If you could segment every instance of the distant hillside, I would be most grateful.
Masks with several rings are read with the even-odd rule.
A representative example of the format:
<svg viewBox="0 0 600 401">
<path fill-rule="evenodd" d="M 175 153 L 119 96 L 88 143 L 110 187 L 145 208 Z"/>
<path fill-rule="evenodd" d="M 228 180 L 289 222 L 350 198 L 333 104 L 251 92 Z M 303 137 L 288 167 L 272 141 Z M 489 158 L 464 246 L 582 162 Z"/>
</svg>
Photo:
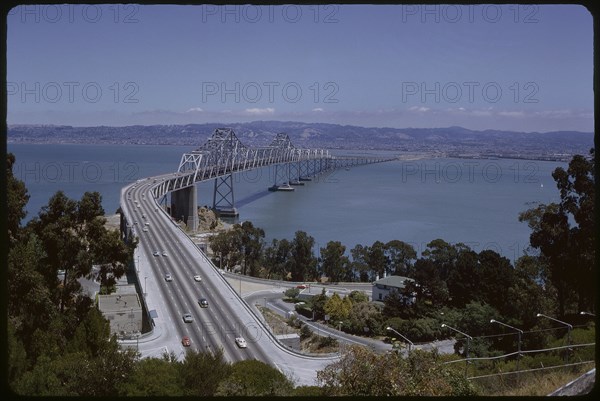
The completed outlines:
<svg viewBox="0 0 600 401">
<path fill-rule="evenodd" d="M 94 127 L 82 127 L 43 125 L 9 125 L 8 130 L 8 143 L 75 143 L 98 144 L 159 144 L 199 146 L 205 142 L 215 129 L 224 126 L 231 127 L 243 143 L 252 146 L 268 145 L 277 133 L 286 132 L 296 146 L 335 149 L 381 149 L 414 152 L 443 153 L 447 155 L 461 156 L 494 155 L 500 157 L 529 157 L 533 154 L 541 157 L 562 158 L 578 153 L 587 153 L 593 145 L 593 133 L 570 131 L 560 131 L 543 133 L 531 132 L 527 133 L 495 130 L 475 131 L 459 127 L 437 128 L 371 128 L 336 124 L 268 121 L 257 121 L 248 123 L 226 124 L 211 123 L 205 124 L 137 126 L 113 127 L 104 126 Z"/>
</svg>

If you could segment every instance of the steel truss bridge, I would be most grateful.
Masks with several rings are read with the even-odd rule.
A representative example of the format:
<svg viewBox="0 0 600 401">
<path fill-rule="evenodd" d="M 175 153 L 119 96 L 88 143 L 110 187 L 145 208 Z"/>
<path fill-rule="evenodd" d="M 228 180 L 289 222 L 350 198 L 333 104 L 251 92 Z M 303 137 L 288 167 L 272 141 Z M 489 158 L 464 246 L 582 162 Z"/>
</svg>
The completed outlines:
<svg viewBox="0 0 600 401">
<path fill-rule="evenodd" d="M 324 149 L 305 149 L 295 147 L 286 133 L 279 133 L 268 147 L 251 147 L 244 145 L 230 128 L 217 128 L 205 144 L 190 153 L 183 154 L 177 172 L 171 176 L 163 178 L 159 184 L 153 187 L 152 193 L 155 198 L 166 200 L 166 195 L 171 192 L 171 216 L 177 218 L 181 218 L 192 231 L 196 231 L 198 223 L 196 183 L 214 179 L 213 208 L 222 215 L 237 216 L 234 197 L 233 174 L 267 166 L 275 166 L 275 183 L 269 190 L 294 190 L 290 185 L 303 185 L 303 181 L 309 181 L 319 174 L 339 168 L 390 161 L 395 159 L 369 156 L 334 156 Z"/>
</svg>

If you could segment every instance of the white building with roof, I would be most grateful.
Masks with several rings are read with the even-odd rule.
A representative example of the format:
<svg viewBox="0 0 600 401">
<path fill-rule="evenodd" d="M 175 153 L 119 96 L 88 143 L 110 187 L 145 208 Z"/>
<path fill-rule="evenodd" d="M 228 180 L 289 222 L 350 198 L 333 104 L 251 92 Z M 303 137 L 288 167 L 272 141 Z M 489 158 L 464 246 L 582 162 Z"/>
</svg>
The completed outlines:
<svg viewBox="0 0 600 401">
<path fill-rule="evenodd" d="M 388 295 L 393 292 L 398 292 L 405 287 L 407 281 L 413 281 L 410 278 L 402 276 L 397 276 L 393 275 L 377 280 L 373 282 L 372 293 L 372 301 L 376 301 L 383 302 Z M 409 301 L 414 303 L 414 297 Z"/>
</svg>

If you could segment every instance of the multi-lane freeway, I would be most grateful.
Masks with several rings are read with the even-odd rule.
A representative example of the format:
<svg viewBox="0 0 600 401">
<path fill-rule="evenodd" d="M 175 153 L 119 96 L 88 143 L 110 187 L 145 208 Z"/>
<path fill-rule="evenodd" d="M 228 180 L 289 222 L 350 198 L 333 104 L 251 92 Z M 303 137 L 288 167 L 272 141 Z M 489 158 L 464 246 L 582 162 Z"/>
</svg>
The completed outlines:
<svg viewBox="0 0 600 401">
<path fill-rule="evenodd" d="M 275 366 L 299 384 L 315 385 L 316 371 L 333 362 L 337 357 L 311 357 L 295 353 L 281 345 L 226 281 L 222 275 L 158 204 L 153 197 L 151 189 L 173 175 L 169 174 L 138 181 L 123 188 L 121 194 L 121 207 L 128 223 L 132 226 L 139 240 L 136 256 L 138 279 L 145 295 L 146 304 L 152 315 L 155 327 L 152 335 L 139 341 L 138 346 L 142 356 L 159 355 L 163 352 L 172 352 L 181 360 L 189 348 L 201 351 L 222 349 L 225 359 L 232 362 L 247 359 L 256 359 Z M 238 348 L 234 338 L 243 336 L 248 344 L 247 348 Z M 206 298 L 209 306 L 202 309 L 198 302 L 198 298 Z M 184 347 L 181 340 L 185 335 L 191 339 L 190 347 Z M 194 320 L 187 324 L 182 317 L 189 312 Z M 172 281 L 166 281 L 165 274 L 171 274 Z M 194 281 L 194 275 L 201 275 L 201 281 Z"/>
</svg>

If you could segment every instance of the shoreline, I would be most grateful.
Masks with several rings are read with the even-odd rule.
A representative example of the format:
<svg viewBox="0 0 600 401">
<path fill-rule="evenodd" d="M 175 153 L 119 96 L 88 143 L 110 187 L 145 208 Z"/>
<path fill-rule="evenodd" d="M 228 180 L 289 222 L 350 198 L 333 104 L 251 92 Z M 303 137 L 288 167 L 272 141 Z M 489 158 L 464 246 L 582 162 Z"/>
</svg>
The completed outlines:
<svg viewBox="0 0 600 401">
<path fill-rule="evenodd" d="M 499 159 L 520 160 L 539 161 L 562 162 L 569 162 L 573 156 L 581 153 L 565 154 L 533 154 L 529 155 L 504 153 L 498 154 L 480 154 L 476 153 L 468 154 L 457 154 L 442 151 L 438 152 L 424 151 L 426 152 L 412 151 L 405 151 L 386 148 L 367 149 L 353 148 L 332 148 L 328 150 L 355 152 L 363 152 L 370 153 L 385 152 L 398 153 L 395 160 L 402 161 L 414 161 L 418 160 L 447 158 L 473 160 L 495 160 Z M 187 144 L 145 143 L 116 143 L 112 142 L 102 143 L 62 142 L 48 141 L 50 142 L 28 141 L 13 141 L 7 140 L 7 145 L 38 145 L 42 146 L 49 145 L 75 145 L 79 146 L 83 145 L 90 146 L 121 146 L 125 145 L 130 146 L 188 146 Z M 196 146 L 198 144 L 190 144 L 189 146 Z M 582 153 L 583 157 L 588 153 Z"/>
</svg>

